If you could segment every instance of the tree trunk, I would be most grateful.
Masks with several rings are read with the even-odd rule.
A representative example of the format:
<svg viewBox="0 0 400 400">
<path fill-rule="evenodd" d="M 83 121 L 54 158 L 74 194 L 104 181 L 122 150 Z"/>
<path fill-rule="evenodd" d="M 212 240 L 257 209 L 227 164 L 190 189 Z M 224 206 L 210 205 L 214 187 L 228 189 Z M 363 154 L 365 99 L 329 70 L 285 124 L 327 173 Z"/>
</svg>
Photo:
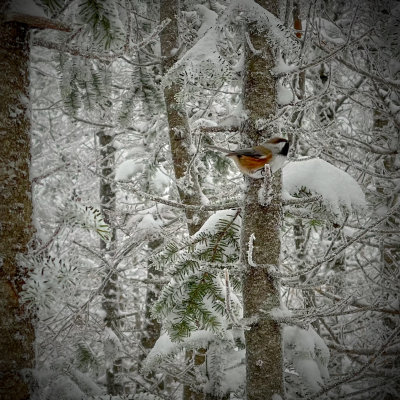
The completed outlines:
<svg viewBox="0 0 400 400">
<path fill-rule="evenodd" d="M 281 331 L 279 324 L 264 315 L 260 315 L 260 309 L 267 312 L 280 305 L 279 285 L 268 272 L 266 268 L 254 267 L 249 264 L 247 255 L 250 237 L 254 234 L 255 238 L 252 258 L 255 264 L 279 264 L 280 251 L 281 199 L 281 174 L 279 170 L 269 180 L 246 178 L 245 200 L 242 211 L 241 257 L 246 269 L 243 286 L 244 318 L 256 318 L 250 329 L 245 331 L 246 347 L 246 391 L 248 400 L 270 400 L 274 394 L 283 395 L 283 369 Z M 257 119 L 266 119 L 275 114 L 276 108 L 276 81 L 269 71 L 274 65 L 274 55 L 264 35 L 260 33 L 250 24 L 247 28 L 252 45 L 256 50 L 261 50 L 262 54 L 254 54 L 246 43 L 245 50 L 245 74 L 243 99 L 248 118 L 243 127 L 242 140 L 246 145 L 253 145 L 266 139 L 256 128 Z M 269 197 L 269 206 L 260 205 L 258 194 L 263 185 L 269 186 L 272 191 Z M 277 15 L 278 7 L 276 1 L 256 1 L 271 13 Z"/>
<path fill-rule="evenodd" d="M 32 214 L 31 187 L 29 176 L 30 161 L 29 76 L 28 67 L 29 59 L 28 26 L 13 22 L 0 24 L 0 118 L 1 122 L 0 167 L 0 250 L 1 254 L 0 279 L 0 347 L 1 351 L 0 370 L 0 399 L 16 400 L 29 399 L 29 388 L 20 375 L 22 369 L 34 367 L 34 329 L 31 317 L 25 314 L 23 307 L 20 303 L 19 296 L 28 271 L 20 267 L 17 260 L 18 254 L 25 252 L 34 232 L 31 219 Z"/>
<path fill-rule="evenodd" d="M 111 228 L 111 237 L 109 243 L 100 238 L 100 249 L 103 257 L 107 257 L 111 263 L 114 255 L 116 240 L 116 229 L 113 221 L 116 205 L 116 194 L 113 185 L 115 162 L 115 148 L 113 144 L 113 136 L 103 131 L 99 131 L 98 135 L 100 147 L 101 163 L 100 198 L 101 210 L 105 223 Z M 109 328 L 118 335 L 118 330 L 120 326 L 119 312 L 120 306 L 118 278 L 118 274 L 106 268 L 105 273 L 106 281 L 103 288 L 103 293 L 102 307 L 105 312 L 104 322 L 107 328 Z M 118 376 L 121 372 L 121 360 L 118 356 L 106 370 L 106 379 L 107 393 L 111 395 L 118 395 L 123 393 L 123 386 L 118 380 Z"/>
<path fill-rule="evenodd" d="M 191 135 L 185 105 L 179 102 L 176 97 L 183 89 L 182 84 L 175 82 L 164 89 L 164 93 L 169 129 L 169 133 L 170 143 L 175 175 L 181 202 L 187 205 L 201 205 L 201 195 L 197 176 L 193 168 L 188 170 L 192 157 L 190 153 L 191 139 Z M 177 60 L 177 50 L 180 44 L 179 39 L 178 24 L 179 0 L 161 0 L 160 5 L 160 20 L 162 21 L 169 18 L 171 21 L 160 35 L 163 73 L 167 72 L 174 64 Z M 189 234 L 192 235 L 199 230 L 207 218 L 206 213 L 199 213 L 195 211 L 186 210 L 186 215 Z"/>
<path fill-rule="evenodd" d="M 169 86 L 164 88 L 164 96 L 168 121 L 171 152 L 173 162 L 176 181 L 181 202 L 187 205 L 201 205 L 201 194 L 197 175 L 193 169 L 187 170 L 191 164 L 192 156 L 189 151 L 191 146 L 191 135 L 185 105 L 177 101 L 177 95 L 183 90 L 183 86 L 178 82 L 174 82 Z M 167 72 L 174 64 L 178 58 L 178 49 L 180 45 L 178 25 L 179 4 L 179 0 L 160 0 L 160 20 L 170 19 L 170 22 L 160 35 L 163 73 Z M 192 235 L 197 232 L 207 219 L 207 214 L 189 210 L 185 211 L 189 234 Z M 204 394 L 193 390 L 190 386 L 185 386 L 183 396 L 184 400 L 204 400 Z M 206 356 L 200 355 L 194 357 L 194 364 L 199 365 L 204 364 Z M 192 352 L 188 352 L 187 357 L 192 359 Z"/>
</svg>

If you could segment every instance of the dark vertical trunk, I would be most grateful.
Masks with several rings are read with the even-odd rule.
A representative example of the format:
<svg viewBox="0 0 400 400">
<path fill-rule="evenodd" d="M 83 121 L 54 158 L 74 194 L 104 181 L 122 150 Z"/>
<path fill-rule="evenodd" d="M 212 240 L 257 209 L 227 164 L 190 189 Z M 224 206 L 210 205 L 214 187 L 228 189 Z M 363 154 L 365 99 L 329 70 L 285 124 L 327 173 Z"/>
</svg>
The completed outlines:
<svg viewBox="0 0 400 400">
<path fill-rule="evenodd" d="M 180 103 L 177 99 L 177 95 L 183 90 L 182 84 L 175 82 L 164 89 L 164 93 L 169 129 L 169 133 L 170 143 L 176 181 L 178 188 L 180 199 L 183 204 L 192 205 L 201 204 L 201 195 L 197 176 L 193 169 L 189 170 L 192 155 L 190 154 L 191 136 L 185 105 Z M 160 37 L 161 41 L 161 51 L 163 58 L 163 69 L 164 73 L 173 66 L 177 59 L 177 50 L 180 46 L 178 27 L 179 0 L 162 0 L 160 4 L 160 20 L 170 19 L 171 21 L 163 31 Z M 207 218 L 206 214 L 190 210 L 186 210 L 186 215 L 189 234 L 192 235 L 199 230 Z"/>
<path fill-rule="evenodd" d="M 116 194 L 114 186 L 115 152 L 115 148 L 113 144 L 113 136 L 101 130 L 98 134 L 100 147 L 101 165 L 100 194 L 100 199 L 101 209 L 104 220 L 111 229 L 111 239 L 107 242 L 100 238 L 100 248 L 103 256 L 106 256 L 111 261 L 114 255 L 116 238 L 116 230 L 114 221 L 116 205 Z M 120 306 L 118 274 L 107 268 L 105 272 L 106 281 L 103 287 L 103 293 L 102 307 L 105 312 L 105 316 L 104 320 L 106 327 L 114 331 L 118 331 L 120 324 L 119 314 Z M 116 358 L 111 365 L 106 371 L 106 377 L 107 393 L 111 395 L 123 394 L 123 387 L 119 380 L 121 371 L 121 359 Z"/>
<path fill-rule="evenodd" d="M 247 400 L 270 400 L 274 394 L 283 395 L 283 369 L 281 331 L 279 324 L 259 312 L 262 310 L 267 312 L 280 305 L 279 285 L 265 268 L 249 266 L 247 255 L 250 237 L 255 236 L 252 258 L 255 264 L 279 264 L 280 251 L 281 199 L 281 173 L 277 172 L 269 180 L 246 178 L 246 191 L 244 195 L 245 201 L 243 206 L 241 243 L 242 261 L 245 265 L 246 269 L 243 285 L 244 317 L 250 319 L 255 318 L 256 322 L 251 325 L 251 329 L 245 331 L 246 347 L 246 384 Z M 248 116 L 242 132 L 245 145 L 253 145 L 267 139 L 256 128 L 257 119 L 267 119 L 276 113 L 276 81 L 269 71 L 275 65 L 275 57 L 264 35 L 258 31 L 250 24 L 247 28 L 252 45 L 256 50 L 261 50 L 262 54 L 254 54 L 247 44 L 245 50 L 244 106 Z M 258 193 L 264 184 L 272 189 L 269 206 L 260 205 Z M 277 15 L 278 5 L 276 1 L 256 1 L 273 14 Z"/>
<path fill-rule="evenodd" d="M 201 205 L 201 196 L 198 178 L 195 171 L 188 168 L 191 164 L 192 155 L 190 154 L 191 140 L 191 135 L 185 105 L 181 103 L 177 100 L 177 96 L 183 89 L 182 85 L 178 82 L 174 82 L 164 89 L 164 96 L 168 121 L 171 152 L 173 162 L 176 181 L 181 202 L 188 205 Z M 180 45 L 178 28 L 179 0 L 161 0 L 160 5 L 160 20 L 170 19 L 171 21 L 160 36 L 162 57 L 163 63 L 162 67 L 164 73 L 168 71 L 178 59 L 178 49 Z M 207 214 L 189 210 L 185 211 L 189 234 L 192 235 L 198 231 L 207 218 Z M 192 390 L 189 386 L 185 386 L 183 396 L 184 400 L 204 400 L 204 394 Z M 206 356 L 200 355 L 194 357 L 193 361 L 195 365 L 200 365 L 204 363 Z M 188 352 L 187 357 L 192 359 L 191 352 Z"/>
<path fill-rule="evenodd" d="M 0 277 L 0 347 L 1 351 L 0 362 L 0 398 L 6 400 L 16 400 L 29 399 L 29 389 L 19 374 L 22 369 L 34 367 L 34 330 L 32 320 L 24 311 L 18 298 L 28 271 L 17 264 L 18 253 L 25 253 L 33 234 L 32 217 L 31 186 L 29 176 L 30 160 L 29 79 L 28 65 L 29 61 L 28 26 L 17 23 L 0 23 L 0 118 L 1 122 L 0 145 L 0 247 L 1 256 Z"/>
</svg>

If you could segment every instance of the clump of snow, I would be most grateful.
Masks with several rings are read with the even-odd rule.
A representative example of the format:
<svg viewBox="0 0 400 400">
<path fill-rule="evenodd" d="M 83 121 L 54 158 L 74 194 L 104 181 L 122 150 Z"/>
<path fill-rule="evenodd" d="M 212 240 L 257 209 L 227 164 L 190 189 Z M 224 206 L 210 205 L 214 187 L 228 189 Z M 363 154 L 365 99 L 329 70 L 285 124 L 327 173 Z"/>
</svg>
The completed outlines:
<svg viewBox="0 0 400 400">
<path fill-rule="evenodd" d="M 158 193 L 164 193 L 167 188 L 169 187 L 170 183 L 170 179 L 165 170 L 163 166 L 159 166 L 156 170 L 152 178 L 151 183 L 152 188 Z"/>
<path fill-rule="evenodd" d="M 270 314 L 272 318 L 277 320 L 282 319 L 288 318 L 292 317 L 293 314 L 291 310 L 290 310 L 282 303 L 280 306 L 272 309 L 269 314 Z"/>
<path fill-rule="evenodd" d="M 219 125 L 214 121 L 209 119 L 201 118 L 199 118 L 193 122 L 192 125 L 192 129 L 196 129 L 202 127 L 214 127 Z"/>
<path fill-rule="evenodd" d="M 215 336 L 212 332 L 204 330 L 199 330 L 191 333 L 191 335 L 180 342 L 173 342 L 168 334 L 169 333 L 163 333 L 159 338 L 150 352 L 144 361 L 143 366 L 144 370 L 151 370 L 157 367 L 162 359 L 168 356 L 178 353 L 184 349 L 187 350 L 199 348 L 207 348 L 209 343 L 212 342 Z"/>
<path fill-rule="evenodd" d="M 115 179 L 118 181 L 124 181 L 129 180 L 133 176 L 139 173 L 143 173 L 143 164 L 133 160 L 129 159 L 123 162 L 116 168 Z"/>
<path fill-rule="evenodd" d="M 313 392 L 318 392 L 323 384 L 323 380 L 329 378 L 327 367 L 330 355 L 329 350 L 321 338 L 311 326 L 306 330 L 296 326 L 284 326 L 283 331 L 283 338 L 285 355 L 300 376 L 307 387 Z"/>
<path fill-rule="evenodd" d="M 236 391 L 245 384 L 245 350 L 240 350 L 231 347 L 230 343 L 224 341 L 221 343 L 220 339 L 210 331 L 203 330 L 199 330 L 194 332 L 187 338 L 180 342 L 172 342 L 167 333 L 162 334 L 159 338 L 143 363 L 143 367 L 145 371 L 156 370 L 163 359 L 177 354 L 184 350 L 190 350 L 202 348 L 207 348 L 209 356 L 207 359 L 207 370 L 211 372 L 209 380 L 205 385 L 203 389 L 207 392 L 216 392 L 220 395 Z"/>
<path fill-rule="evenodd" d="M 293 64 L 294 65 L 288 65 L 283 59 L 280 53 L 277 57 L 275 65 L 275 67 L 271 69 L 271 73 L 273 74 L 288 73 L 293 72 L 291 71 L 296 70 L 297 66 Z"/>
<path fill-rule="evenodd" d="M 293 100 L 293 95 L 292 91 L 283 85 L 279 83 L 277 86 L 277 101 L 279 105 L 285 105 L 290 104 Z"/>
<path fill-rule="evenodd" d="M 314 195 L 321 195 L 323 203 L 335 214 L 341 216 L 341 208 L 345 208 L 349 211 L 355 211 L 366 206 L 365 196 L 360 186 L 355 179 L 347 173 L 327 162 L 318 158 L 302 161 L 298 161 L 287 164 L 283 169 L 283 199 L 292 199 L 293 195 L 304 189 L 310 192 Z"/>
<path fill-rule="evenodd" d="M 225 210 L 220 210 L 211 215 L 198 231 L 191 237 L 194 238 L 198 237 L 200 234 L 204 233 L 212 235 L 216 234 L 218 230 L 218 222 L 221 220 L 231 220 L 236 212 L 230 209 Z M 238 216 L 235 221 L 236 223 L 240 223 L 240 219 Z"/>
<path fill-rule="evenodd" d="M 195 11 L 196 10 L 200 17 L 202 21 L 202 23 L 197 33 L 199 37 L 203 37 L 207 32 L 210 29 L 216 25 L 216 22 L 218 15 L 213 11 L 203 5 L 198 4 L 194 6 Z"/>
</svg>

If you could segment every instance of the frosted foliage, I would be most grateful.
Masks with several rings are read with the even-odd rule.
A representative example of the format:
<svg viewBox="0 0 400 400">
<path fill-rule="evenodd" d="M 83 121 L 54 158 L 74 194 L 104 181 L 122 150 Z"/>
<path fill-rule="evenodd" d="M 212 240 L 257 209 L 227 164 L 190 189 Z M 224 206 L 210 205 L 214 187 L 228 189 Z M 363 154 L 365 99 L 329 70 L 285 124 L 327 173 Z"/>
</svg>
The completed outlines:
<svg viewBox="0 0 400 400">
<path fill-rule="evenodd" d="M 114 360 L 118 357 L 120 350 L 122 346 L 118 338 L 112 329 L 106 327 L 103 334 L 104 340 L 103 339 L 104 348 L 104 352 L 106 363 L 106 368 L 111 368 Z"/>
<path fill-rule="evenodd" d="M 198 32 L 200 38 L 191 49 L 188 50 L 181 59 L 177 61 L 174 65 L 163 78 L 163 85 L 167 86 L 174 82 L 178 76 L 187 83 L 197 84 L 201 83 L 205 85 L 218 85 L 231 77 L 231 70 L 229 65 L 222 57 L 219 52 L 218 47 L 219 35 L 220 29 L 215 26 L 216 14 L 210 10 L 204 11 L 207 9 L 203 6 L 197 6 L 205 18 Z"/>
<path fill-rule="evenodd" d="M 75 262 L 65 259 L 61 259 L 54 257 L 49 257 L 45 258 L 37 257 L 21 258 L 19 263 L 30 271 L 30 277 L 23 286 L 23 290 L 20 295 L 21 301 L 25 303 L 27 308 L 36 308 L 40 310 L 37 314 L 38 318 L 46 317 L 50 307 L 73 295 L 76 289 L 76 283 L 78 280 L 78 272 L 74 266 Z"/>
<path fill-rule="evenodd" d="M 323 202 L 327 208 L 337 215 L 341 215 L 341 208 L 345 208 L 349 211 L 355 211 L 366 206 L 365 196 L 357 181 L 347 173 L 323 160 L 316 158 L 303 161 L 288 163 L 283 169 L 283 199 L 290 199 L 295 194 L 304 189 L 314 195 L 321 195 Z"/>
<path fill-rule="evenodd" d="M 217 394 L 221 396 L 227 393 L 237 391 L 245 382 L 245 366 L 243 362 L 245 355 L 245 351 L 237 349 L 231 342 L 221 339 L 211 332 L 203 330 L 199 330 L 192 333 L 191 335 L 180 342 L 173 342 L 167 333 L 162 334 L 148 355 L 144 363 L 144 367 L 146 371 L 155 370 L 161 365 L 163 361 L 179 353 L 184 350 L 189 350 L 203 348 L 207 348 L 207 368 L 210 377 L 204 388 L 205 392 Z"/>
<path fill-rule="evenodd" d="M 289 363 L 291 363 L 307 388 L 312 392 L 316 392 L 320 390 L 324 379 L 329 378 L 327 367 L 330 355 L 329 350 L 320 336 L 316 333 L 312 327 L 307 330 L 294 326 L 284 326 L 283 331 L 283 338 L 285 355 Z"/>
<path fill-rule="evenodd" d="M 201 19 L 202 23 L 198 31 L 199 39 L 196 44 L 183 55 L 168 72 L 165 76 L 163 82 L 165 86 L 169 85 L 176 79 L 177 75 L 183 77 L 188 82 L 194 83 L 203 80 L 207 86 L 212 84 L 221 83 L 232 76 L 232 70 L 230 65 L 221 55 L 219 51 L 219 46 L 223 46 L 224 39 L 221 33 L 228 25 L 238 23 L 238 14 L 246 23 L 255 23 L 259 31 L 266 32 L 266 37 L 273 46 L 282 50 L 287 54 L 296 54 L 298 50 L 298 45 L 290 36 L 290 32 L 286 29 L 280 20 L 253 1 L 248 0 L 246 1 L 232 1 L 220 18 L 217 18 L 217 14 L 202 5 L 197 5 L 195 8 Z"/>
<path fill-rule="evenodd" d="M 222 18 L 222 23 L 225 24 L 231 19 L 237 19 L 239 14 L 246 23 L 254 23 L 260 32 L 266 32 L 266 37 L 272 46 L 283 51 L 287 55 L 294 55 L 298 53 L 299 49 L 299 45 L 291 37 L 290 31 L 285 28 L 283 22 L 281 21 L 271 13 L 261 6 L 252 0 L 233 0 L 230 4 Z"/>
</svg>

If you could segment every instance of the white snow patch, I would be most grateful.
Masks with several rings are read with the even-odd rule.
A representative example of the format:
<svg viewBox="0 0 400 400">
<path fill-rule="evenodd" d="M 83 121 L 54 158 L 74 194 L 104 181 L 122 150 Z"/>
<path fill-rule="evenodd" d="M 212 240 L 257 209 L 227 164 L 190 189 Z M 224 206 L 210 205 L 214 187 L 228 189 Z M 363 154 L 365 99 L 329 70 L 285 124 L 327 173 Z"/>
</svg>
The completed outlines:
<svg viewBox="0 0 400 400">
<path fill-rule="evenodd" d="M 218 229 L 218 227 L 216 226 L 221 219 L 230 220 L 232 219 L 236 212 L 236 211 L 229 209 L 225 210 L 220 210 L 211 215 L 198 231 L 192 236 L 192 238 L 196 238 L 198 236 L 202 233 L 206 233 L 212 235 L 216 233 Z M 240 219 L 238 216 L 235 221 L 236 223 L 240 223 Z"/>
<path fill-rule="evenodd" d="M 280 54 L 279 54 L 276 60 L 276 62 L 275 67 L 271 69 L 271 72 L 272 74 L 289 73 L 294 70 L 296 70 L 297 66 L 295 65 L 289 65 L 285 62 Z"/>
<path fill-rule="evenodd" d="M 279 105 L 285 105 L 290 104 L 293 100 L 293 95 L 292 91 L 283 85 L 279 83 L 277 85 L 277 101 Z"/>
<path fill-rule="evenodd" d="M 200 5 L 195 5 L 194 8 L 197 12 L 201 18 L 202 22 L 202 23 L 197 33 L 199 37 L 203 37 L 207 32 L 210 29 L 216 25 L 216 21 L 218 17 L 218 15 L 213 11 L 203 5 L 198 4 Z"/>
<path fill-rule="evenodd" d="M 288 163 L 283 169 L 283 199 L 289 199 L 303 188 L 309 191 L 314 195 L 321 195 L 323 203 L 336 214 L 341 215 L 341 206 L 350 211 L 355 211 L 364 208 L 366 205 L 365 195 L 356 180 L 347 173 L 327 162 L 318 158 Z"/>
<path fill-rule="evenodd" d="M 209 343 L 213 341 L 215 336 L 212 332 L 204 330 L 200 330 L 192 333 L 191 335 L 180 342 L 172 342 L 168 333 L 163 333 L 159 338 L 150 352 L 144 361 L 143 366 L 144 370 L 150 370 L 156 368 L 159 363 L 163 358 L 177 353 L 185 349 L 206 348 Z"/>
<path fill-rule="evenodd" d="M 126 160 L 119 165 L 116 169 L 115 179 L 118 181 L 124 181 L 129 179 L 133 176 L 139 173 L 143 173 L 143 165 L 140 163 L 136 161 L 129 159 L 130 160 Z"/>
<path fill-rule="evenodd" d="M 327 367 L 330 355 L 329 350 L 324 342 L 311 326 L 306 330 L 296 326 L 283 326 L 283 338 L 285 355 L 292 364 L 309 389 L 314 392 L 318 392 L 323 384 L 323 379 L 329 378 Z"/>
</svg>

